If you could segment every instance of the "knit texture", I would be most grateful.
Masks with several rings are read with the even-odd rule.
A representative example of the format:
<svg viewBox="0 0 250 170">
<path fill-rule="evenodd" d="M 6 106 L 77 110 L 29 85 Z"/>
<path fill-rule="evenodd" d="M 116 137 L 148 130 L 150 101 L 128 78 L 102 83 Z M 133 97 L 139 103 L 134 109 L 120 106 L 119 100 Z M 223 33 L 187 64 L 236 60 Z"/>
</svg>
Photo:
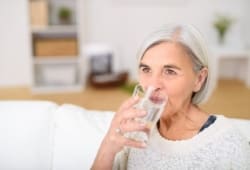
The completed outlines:
<svg viewBox="0 0 250 170">
<path fill-rule="evenodd" d="M 232 127 L 229 120 L 223 116 L 217 114 L 217 118 L 215 122 L 203 131 L 191 138 L 186 140 L 178 140 L 176 141 L 168 140 L 160 135 L 157 128 L 155 128 L 149 141 L 146 149 L 138 149 L 132 148 L 128 150 L 128 153 L 122 155 L 123 157 L 127 157 L 127 159 L 122 158 L 118 159 L 116 163 L 121 164 L 117 167 L 125 167 L 129 170 L 204 170 L 250 170 L 250 147 L 247 141 L 234 126 Z"/>
</svg>

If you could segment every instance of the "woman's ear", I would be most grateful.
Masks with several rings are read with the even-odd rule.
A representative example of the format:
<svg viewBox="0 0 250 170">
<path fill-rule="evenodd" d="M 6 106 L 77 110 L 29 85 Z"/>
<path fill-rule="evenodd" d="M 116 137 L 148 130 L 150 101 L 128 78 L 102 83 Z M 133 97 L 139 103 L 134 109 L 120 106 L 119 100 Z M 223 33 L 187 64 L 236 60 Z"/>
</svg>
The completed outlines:
<svg viewBox="0 0 250 170">
<path fill-rule="evenodd" d="M 198 92 L 201 88 L 205 81 L 208 75 L 208 69 L 205 67 L 204 67 L 198 72 L 197 77 L 194 88 L 194 92 Z"/>
</svg>

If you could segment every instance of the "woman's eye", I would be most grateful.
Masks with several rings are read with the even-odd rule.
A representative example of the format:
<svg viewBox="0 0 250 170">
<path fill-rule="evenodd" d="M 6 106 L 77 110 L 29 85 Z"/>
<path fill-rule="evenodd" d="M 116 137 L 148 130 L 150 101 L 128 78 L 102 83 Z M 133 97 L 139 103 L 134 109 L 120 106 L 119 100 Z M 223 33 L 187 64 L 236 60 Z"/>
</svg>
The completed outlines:
<svg viewBox="0 0 250 170">
<path fill-rule="evenodd" d="M 165 75 L 176 75 L 177 74 L 174 70 L 170 69 L 167 69 L 164 71 Z"/>
<path fill-rule="evenodd" d="M 139 69 L 144 73 L 149 73 L 150 71 L 151 70 L 147 67 L 143 67 Z"/>
</svg>

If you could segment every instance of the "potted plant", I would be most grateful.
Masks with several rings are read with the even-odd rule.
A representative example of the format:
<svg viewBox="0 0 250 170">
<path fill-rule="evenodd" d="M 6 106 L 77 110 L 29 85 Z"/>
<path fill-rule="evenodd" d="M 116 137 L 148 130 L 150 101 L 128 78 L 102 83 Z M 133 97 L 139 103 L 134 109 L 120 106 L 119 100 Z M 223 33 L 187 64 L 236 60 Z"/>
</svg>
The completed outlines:
<svg viewBox="0 0 250 170">
<path fill-rule="evenodd" d="M 218 33 L 219 43 L 222 44 L 224 43 L 225 37 L 226 34 L 228 30 L 232 24 L 233 23 L 233 19 L 232 18 L 225 15 L 217 15 L 216 19 L 215 19 L 213 24 Z"/>
<path fill-rule="evenodd" d="M 58 14 L 59 19 L 61 24 L 70 24 L 71 22 L 71 15 L 72 13 L 70 8 L 66 7 L 62 6 L 64 7 L 60 7 Z"/>
</svg>

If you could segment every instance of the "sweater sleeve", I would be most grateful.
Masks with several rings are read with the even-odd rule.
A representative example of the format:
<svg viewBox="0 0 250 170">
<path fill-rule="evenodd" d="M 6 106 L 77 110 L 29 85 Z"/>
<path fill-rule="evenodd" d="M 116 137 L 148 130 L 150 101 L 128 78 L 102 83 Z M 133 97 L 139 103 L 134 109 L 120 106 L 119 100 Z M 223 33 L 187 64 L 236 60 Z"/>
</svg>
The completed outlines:
<svg viewBox="0 0 250 170">
<path fill-rule="evenodd" d="M 127 169 L 127 165 L 128 159 L 129 150 L 128 148 L 124 148 L 123 150 L 116 154 L 116 155 L 113 166 L 112 170 L 125 170 Z"/>
</svg>

